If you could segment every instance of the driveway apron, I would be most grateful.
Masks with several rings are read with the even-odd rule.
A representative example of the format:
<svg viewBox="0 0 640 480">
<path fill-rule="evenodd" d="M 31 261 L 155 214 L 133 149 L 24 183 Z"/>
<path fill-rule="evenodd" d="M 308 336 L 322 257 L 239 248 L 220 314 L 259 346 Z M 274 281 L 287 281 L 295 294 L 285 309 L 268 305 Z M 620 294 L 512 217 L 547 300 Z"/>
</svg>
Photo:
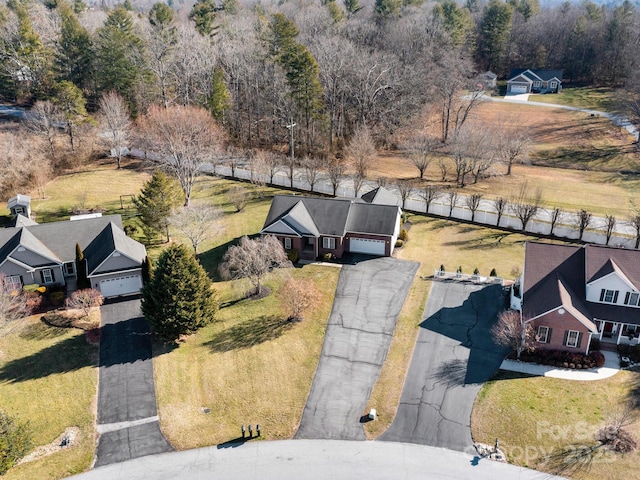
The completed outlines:
<svg viewBox="0 0 640 480">
<path fill-rule="evenodd" d="M 99 384 L 98 395 L 98 423 L 97 430 L 100 435 L 97 450 L 96 466 L 111 464 L 142 456 L 171 451 L 171 446 L 160 431 L 158 420 L 154 382 L 150 333 L 148 323 L 141 313 L 138 299 L 103 305 L 101 309 L 102 321 L 102 334 L 100 348 Z"/>
<path fill-rule="evenodd" d="M 418 267 L 417 263 L 403 261 L 391 258 L 377 258 L 342 267 L 333 307 L 326 331 L 322 353 L 296 438 L 323 439 L 365 440 L 364 430 L 360 421 L 374 384 L 379 374 L 387 353 L 398 316 Z"/>
<path fill-rule="evenodd" d="M 452 282 L 441 282 L 435 281 L 432 287 L 410 366 L 395 419 L 390 428 L 381 436 L 379 440 L 421 444 L 461 451 L 471 451 L 472 444 L 470 421 L 473 404 L 482 383 L 488 380 L 498 369 L 507 352 L 504 348 L 494 344 L 490 332 L 499 311 L 504 305 L 501 285 L 483 286 Z"/>
</svg>

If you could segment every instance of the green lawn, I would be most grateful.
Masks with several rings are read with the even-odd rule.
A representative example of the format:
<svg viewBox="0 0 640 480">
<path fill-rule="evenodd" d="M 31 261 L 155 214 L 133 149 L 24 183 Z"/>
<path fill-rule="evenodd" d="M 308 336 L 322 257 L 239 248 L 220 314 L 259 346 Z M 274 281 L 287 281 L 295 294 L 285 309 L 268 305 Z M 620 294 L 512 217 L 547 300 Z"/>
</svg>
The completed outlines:
<svg viewBox="0 0 640 480">
<path fill-rule="evenodd" d="M 556 104 L 603 111 L 612 111 L 616 106 L 616 89 L 612 88 L 598 87 L 565 87 L 560 94 L 534 94 L 530 95 L 529 100 L 538 102 Z"/>
<path fill-rule="evenodd" d="M 624 371 L 606 380 L 583 382 L 541 377 L 528 377 L 508 372 L 500 372 L 496 379 L 485 384 L 476 399 L 472 417 L 472 434 L 475 441 L 492 444 L 498 437 L 501 449 L 507 454 L 509 462 L 546 471 L 557 471 L 560 452 L 578 445 L 593 445 L 595 433 L 640 385 L 640 374 Z M 595 455 L 590 470 L 572 473 L 571 478 L 590 480 L 605 478 L 612 480 L 626 480 L 640 461 L 640 453 L 636 452 L 622 456 L 602 451 Z M 636 419 L 629 429 L 635 435 L 636 439 L 640 438 L 640 421 Z"/>
<path fill-rule="evenodd" d="M 96 438 L 95 427 L 95 406 L 97 382 L 97 349 L 88 345 L 81 331 L 73 329 L 60 329 L 47 326 L 35 316 L 21 321 L 20 326 L 8 333 L 0 331 L 0 409 L 29 422 L 34 433 L 35 446 L 48 444 L 58 437 L 67 427 L 76 426 L 81 430 L 79 445 L 32 462 L 11 469 L 4 477 L 8 480 L 59 479 L 88 469 L 92 464 Z"/>
</svg>

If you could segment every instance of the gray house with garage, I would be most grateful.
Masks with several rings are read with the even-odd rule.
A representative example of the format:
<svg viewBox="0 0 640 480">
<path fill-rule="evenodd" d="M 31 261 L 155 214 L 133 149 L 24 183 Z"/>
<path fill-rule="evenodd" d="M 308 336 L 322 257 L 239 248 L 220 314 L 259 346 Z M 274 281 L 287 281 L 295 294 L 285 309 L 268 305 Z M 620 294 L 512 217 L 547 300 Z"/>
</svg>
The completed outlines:
<svg viewBox="0 0 640 480">
<path fill-rule="evenodd" d="M 563 70 L 533 69 L 512 69 L 507 82 L 507 94 L 547 93 L 559 93 L 562 89 L 562 82 Z"/>
<path fill-rule="evenodd" d="M 0 230 L 0 273 L 4 278 L 4 287 L 10 291 L 19 290 L 25 285 L 36 284 L 48 287 L 66 287 L 68 291 L 76 288 L 79 266 L 84 269 L 92 288 L 99 290 L 106 297 L 112 297 L 139 292 L 142 286 L 142 264 L 146 257 L 146 249 L 142 244 L 128 237 L 124 232 L 120 215 L 38 224 L 19 215 L 13 221 L 13 226 Z M 76 245 L 80 246 L 86 261 L 80 264 L 76 263 Z"/>
<path fill-rule="evenodd" d="M 305 260 L 313 260 L 327 254 L 339 259 L 347 252 L 383 256 L 391 256 L 400 230 L 401 212 L 397 196 L 383 189 L 377 189 L 364 195 L 361 199 L 312 197 L 291 195 L 279 195 L 275 196 L 263 227 L 260 233 L 264 235 L 273 235 L 281 241 L 286 251 L 298 251 L 298 258 Z"/>
</svg>

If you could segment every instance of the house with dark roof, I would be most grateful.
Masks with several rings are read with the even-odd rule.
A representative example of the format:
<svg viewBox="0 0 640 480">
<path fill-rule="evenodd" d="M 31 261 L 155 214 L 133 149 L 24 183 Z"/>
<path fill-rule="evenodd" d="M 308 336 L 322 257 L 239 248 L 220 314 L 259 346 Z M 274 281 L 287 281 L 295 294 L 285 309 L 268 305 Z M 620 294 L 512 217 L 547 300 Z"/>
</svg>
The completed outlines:
<svg viewBox="0 0 640 480">
<path fill-rule="evenodd" d="M 375 193 L 369 195 L 365 194 L 362 199 L 328 198 L 288 195 L 275 195 L 263 227 L 260 233 L 264 235 L 274 235 L 280 240 L 287 251 L 296 250 L 300 259 L 313 260 L 328 253 L 339 259 L 346 252 L 385 256 L 391 256 L 400 230 L 401 210 L 396 196 L 385 190 L 376 189 Z"/>
<path fill-rule="evenodd" d="M 539 339 L 537 347 L 588 352 L 591 339 L 596 338 L 602 342 L 618 344 L 623 343 L 637 345 L 640 332 L 640 251 L 597 245 L 580 246 L 527 242 L 523 272 L 511 295 L 511 307 L 521 311 L 524 319 L 535 326 Z"/>
<path fill-rule="evenodd" d="M 562 89 L 562 82 L 563 70 L 529 69 L 512 69 L 507 82 L 507 94 L 544 93 L 559 93 Z"/>
<path fill-rule="evenodd" d="M 5 283 L 4 287 L 12 291 L 21 289 L 25 285 L 36 284 L 51 287 L 65 287 L 69 290 L 75 289 L 77 277 L 76 244 L 80 246 L 86 260 L 83 264 L 92 287 L 98 290 L 106 297 L 110 297 L 139 292 L 142 286 L 141 266 L 147 254 L 144 245 L 128 237 L 124 232 L 120 215 L 116 215 L 78 220 L 38 224 L 19 215 L 12 227 L 0 229 L 0 274 L 4 275 Z"/>
</svg>

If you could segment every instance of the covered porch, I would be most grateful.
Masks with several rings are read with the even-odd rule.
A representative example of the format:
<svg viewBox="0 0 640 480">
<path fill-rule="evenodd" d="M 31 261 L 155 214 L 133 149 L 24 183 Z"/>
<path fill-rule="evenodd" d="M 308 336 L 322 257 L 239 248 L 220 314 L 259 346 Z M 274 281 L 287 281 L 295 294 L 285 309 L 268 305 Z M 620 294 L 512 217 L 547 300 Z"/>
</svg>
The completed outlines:
<svg viewBox="0 0 640 480">
<path fill-rule="evenodd" d="M 616 344 L 617 345 L 621 344 L 634 346 L 640 344 L 640 326 L 633 324 L 622 322 L 618 322 L 606 320 L 595 320 L 597 321 L 599 336 L 594 335 L 595 338 L 599 338 L 602 343 Z"/>
</svg>

